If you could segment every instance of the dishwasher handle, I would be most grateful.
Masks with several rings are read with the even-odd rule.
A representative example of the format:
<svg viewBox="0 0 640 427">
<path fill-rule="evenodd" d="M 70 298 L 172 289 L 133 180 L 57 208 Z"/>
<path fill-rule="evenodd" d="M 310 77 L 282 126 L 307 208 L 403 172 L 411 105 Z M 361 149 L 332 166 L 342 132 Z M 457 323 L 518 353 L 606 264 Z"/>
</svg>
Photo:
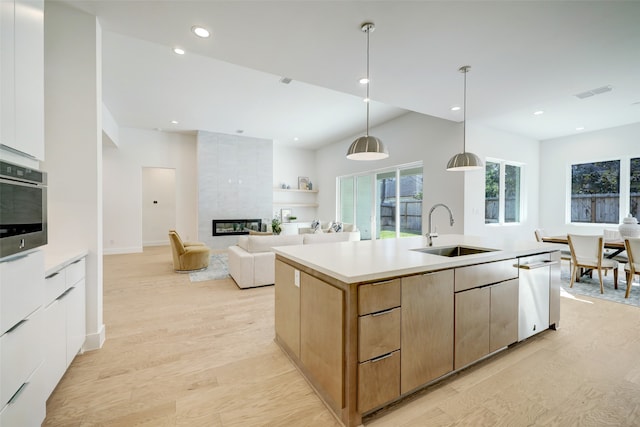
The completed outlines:
<svg viewBox="0 0 640 427">
<path fill-rule="evenodd" d="M 535 269 L 542 268 L 560 263 L 557 260 L 553 261 L 548 260 L 550 261 L 545 261 L 527 264 L 518 265 L 518 268 L 521 269 L 531 270 Z"/>
</svg>

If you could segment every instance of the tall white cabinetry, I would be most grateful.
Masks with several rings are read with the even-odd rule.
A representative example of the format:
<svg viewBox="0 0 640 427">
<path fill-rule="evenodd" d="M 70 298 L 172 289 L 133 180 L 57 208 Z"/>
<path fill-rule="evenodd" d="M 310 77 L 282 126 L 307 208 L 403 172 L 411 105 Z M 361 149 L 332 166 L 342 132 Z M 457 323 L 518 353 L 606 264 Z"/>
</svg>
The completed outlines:
<svg viewBox="0 0 640 427">
<path fill-rule="evenodd" d="M 45 323 L 45 338 L 47 353 L 44 365 L 44 391 L 47 398 L 51 394 L 71 363 L 73 359 L 81 350 L 84 343 L 86 331 L 85 310 L 85 259 L 83 258 L 73 259 L 47 273 L 45 281 L 45 308 L 44 313 Z"/>
<path fill-rule="evenodd" d="M 33 159 L 44 160 L 44 28 L 43 24 L 44 12 L 44 0 L 1 0 L 0 5 L 0 28 L 1 34 L 0 59 L 0 143 L 5 149 Z"/>
<path fill-rule="evenodd" d="M 43 308 L 44 296 L 44 255 L 40 250 L 0 261 L 0 408 L 0 427 L 21 426 L 39 426 L 45 418 L 45 405 L 46 399 L 43 392 L 42 367 L 44 356 L 44 312 Z"/>
</svg>

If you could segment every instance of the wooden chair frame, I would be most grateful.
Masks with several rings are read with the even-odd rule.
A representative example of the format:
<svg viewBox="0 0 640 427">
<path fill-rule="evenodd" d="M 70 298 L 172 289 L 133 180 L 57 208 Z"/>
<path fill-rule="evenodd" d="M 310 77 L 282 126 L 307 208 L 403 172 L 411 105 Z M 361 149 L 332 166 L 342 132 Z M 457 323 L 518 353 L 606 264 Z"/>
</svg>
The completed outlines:
<svg viewBox="0 0 640 427">
<path fill-rule="evenodd" d="M 632 250 L 631 245 L 628 238 L 624 239 L 625 245 L 625 249 L 627 253 L 628 262 L 625 266 L 625 270 L 627 282 L 627 287 L 625 295 L 625 298 L 629 298 L 633 280 L 635 274 L 640 275 L 640 271 L 635 271 L 635 264 L 636 260 L 634 256 L 640 256 L 640 254 L 636 253 L 634 254 Z M 628 265 L 628 270 L 626 269 Z"/>
<path fill-rule="evenodd" d="M 614 260 L 614 266 L 604 266 L 602 265 L 604 249 L 604 236 L 579 236 L 575 235 L 575 237 L 592 237 L 598 240 L 598 252 L 597 263 L 594 264 L 590 263 L 579 263 L 576 255 L 571 233 L 569 234 L 568 239 L 573 264 L 571 276 L 570 287 L 573 287 L 575 281 L 578 273 L 579 268 L 597 269 L 600 283 L 600 293 L 603 294 L 604 290 L 602 274 L 603 270 L 613 269 L 614 273 L 614 280 L 615 290 L 618 286 L 618 272 L 617 261 Z"/>
</svg>

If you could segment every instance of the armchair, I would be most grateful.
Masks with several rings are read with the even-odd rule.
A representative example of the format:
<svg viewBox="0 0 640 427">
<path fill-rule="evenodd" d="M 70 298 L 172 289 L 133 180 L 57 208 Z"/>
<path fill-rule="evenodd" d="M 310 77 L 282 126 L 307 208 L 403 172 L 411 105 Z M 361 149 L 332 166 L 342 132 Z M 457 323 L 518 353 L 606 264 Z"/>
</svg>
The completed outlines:
<svg viewBox="0 0 640 427">
<path fill-rule="evenodd" d="M 205 269 L 209 266 L 210 250 L 204 243 L 197 242 L 189 242 L 183 243 L 179 236 L 175 230 L 169 230 L 169 238 L 172 250 L 174 268 L 176 272 L 188 272 Z"/>
</svg>

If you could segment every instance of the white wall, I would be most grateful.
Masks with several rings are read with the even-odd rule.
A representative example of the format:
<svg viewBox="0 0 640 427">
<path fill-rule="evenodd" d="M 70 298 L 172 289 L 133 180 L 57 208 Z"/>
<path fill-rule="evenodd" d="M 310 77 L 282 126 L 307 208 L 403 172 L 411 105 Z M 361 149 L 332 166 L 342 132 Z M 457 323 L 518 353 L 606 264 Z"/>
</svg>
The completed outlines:
<svg viewBox="0 0 640 427">
<path fill-rule="evenodd" d="M 522 195 L 523 201 L 523 207 L 521 211 L 521 220 L 520 224 L 488 225 L 484 224 L 485 190 L 485 177 L 484 170 L 465 173 L 465 215 L 464 233 L 472 235 L 489 236 L 516 238 L 530 240 L 534 238 L 534 230 L 538 228 L 539 220 L 538 216 L 539 208 L 539 181 L 540 143 L 536 140 L 483 127 L 476 126 L 473 122 L 467 120 L 467 150 L 477 154 L 484 161 L 488 158 L 516 162 L 523 164 L 522 177 L 524 188 Z"/>
<path fill-rule="evenodd" d="M 45 250 L 57 257 L 63 254 L 76 254 L 84 250 L 88 251 L 86 262 L 86 326 L 87 338 L 84 345 L 85 349 L 101 348 L 105 335 L 102 313 L 102 162 L 101 149 L 102 137 L 101 108 L 102 104 L 101 81 L 101 29 L 95 17 L 58 2 L 45 2 L 45 159 L 41 167 L 48 172 L 48 244 Z"/>
<path fill-rule="evenodd" d="M 359 161 L 347 160 L 345 156 L 349 146 L 358 135 L 320 149 L 317 153 L 317 165 L 318 177 L 314 182 L 319 190 L 318 197 L 319 202 L 318 215 L 321 220 L 333 220 L 336 216 L 336 177 L 349 174 L 396 166 L 422 160 L 424 165 L 423 232 L 427 231 L 427 215 L 431 207 L 437 203 L 443 203 L 451 208 L 456 222 L 453 227 L 449 227 L 448 216 L 445 212 L 437 211 L 433 216 L 433 222 L 441 234 L 462 233 L 464 225 L 463 196 L 464 173 L 446 171 L 446 165 L 450 157 L 462 150 L 462 128 L 461 124 L 417 113 L 410 113 L 370 129 L 370 134 L 381 139 L 388 149 L 390 154 L 387 159 L 376 161 Z"/>
<path fill-rule="evenodd" d="M 197 194 L 198 188 L 197 175 L 196 142 L 195 135 L 189 135 L 131 128 L 119 128 L 119 146 L 103 146 L 104 208 L 104 253 L 118 253 L 141 252 L 143 247 L 142 232 L 142 167 L 170 168 L 176 171 L 176 229 L 184 240 L 197 240 Z"/>
<path fill-rule="evenodd" d="M 574 233 L 585 234 L 600 234 L 604 228 L 616 228 L 611 225 L 569 224 L 566 220 L 566 211 L 569 201 L 567 186 L 570 178 L 570 164 L 634 157 L 640 157 L 640 123 L 629 125 L 544 141 L 541 144 L 541 158 L 543 162 L 541 166 L 540 183 L 540 223 L 547 233 L 552 234 Z"/>
<path fill-rule="evenodd" d="M 318 174 L 316 168 L 316 151 L 286 146 L 273 145 L 273 188 L 280 188 L 282 184 L 289 185 L 291 189 L 298 189 L 298 177 L 303 176 L 309 178 L 313 186 L 313 189 L 319 189 L 318 182 Z M 297 216 L 297 221 L 311 221 L 317 217 L 317 208 L 295 206 L 295 204 L 312 204 L 317 202 L 317 195 L 294 192 L 291 193 L 276 191 L 273 196 L 273 214 L 278 213 L 283 208 L 291 208 L 292 214 Z"/>
</svg>

